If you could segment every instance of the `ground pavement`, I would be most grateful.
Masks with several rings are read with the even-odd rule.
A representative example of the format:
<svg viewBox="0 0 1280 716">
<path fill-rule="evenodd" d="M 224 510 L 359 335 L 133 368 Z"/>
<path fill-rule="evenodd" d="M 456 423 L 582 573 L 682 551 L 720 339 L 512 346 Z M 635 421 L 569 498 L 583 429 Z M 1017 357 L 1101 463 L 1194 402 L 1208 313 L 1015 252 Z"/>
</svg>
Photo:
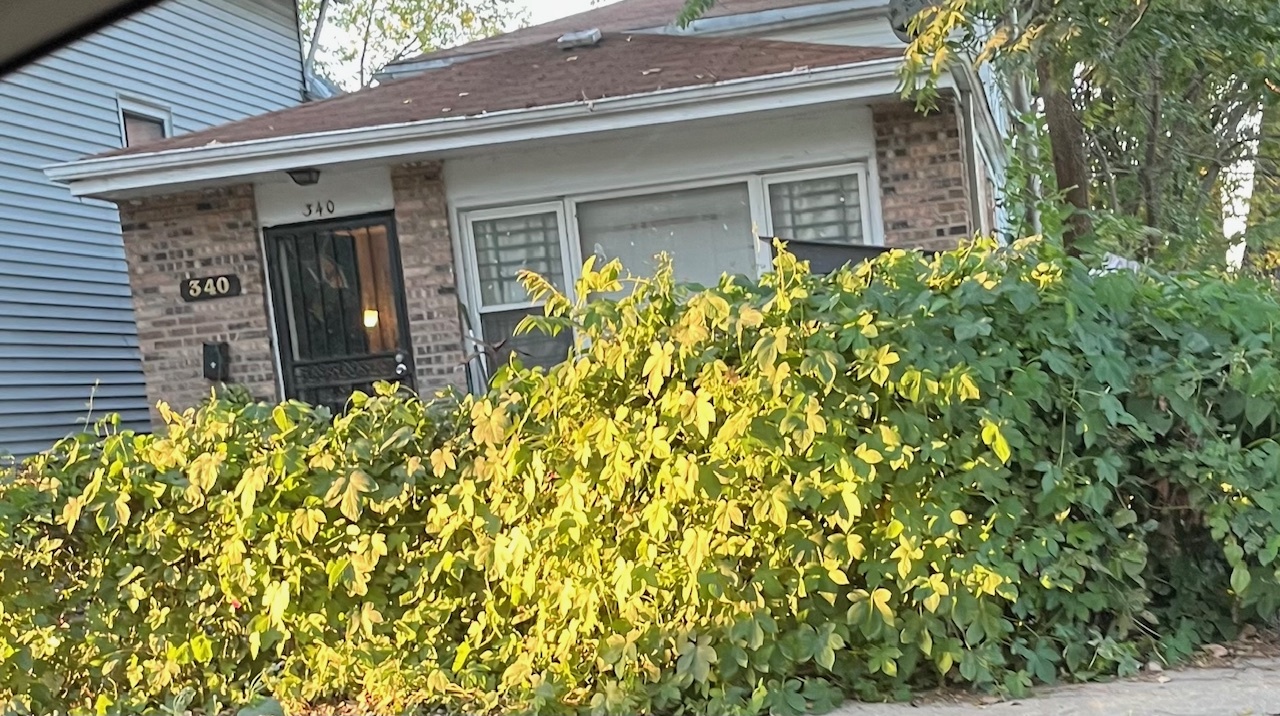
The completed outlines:
<svg viewBox="0 0 1280 716">
<path fill-rule="evenodd" d="M 991 703 L 959 699 L 927 699 L 916 704 L 872 705 L 849 705 L 835 712 L 836 716 L 1280 716 L 1280 658 L 1235 659 L 1221 666 L 1149 673 L 1133 680 L 1045 689 L 1030 698 Z"/>
</svg>

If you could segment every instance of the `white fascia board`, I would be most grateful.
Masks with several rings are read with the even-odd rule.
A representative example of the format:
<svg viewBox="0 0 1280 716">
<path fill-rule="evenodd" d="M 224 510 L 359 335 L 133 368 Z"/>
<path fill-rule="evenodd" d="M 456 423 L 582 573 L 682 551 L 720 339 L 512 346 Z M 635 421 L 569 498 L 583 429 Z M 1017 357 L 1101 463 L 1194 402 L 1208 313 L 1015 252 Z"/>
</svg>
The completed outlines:
<svg viewBox="0 0 1280 716">
<path fill-rule="evenodd" d="M 562 137 L 867 98 L 895 96 L 898 89 L 899 57 L 882 60 L 729 81 L 689 88 L 677 88 L 650 93 L 487 114 L 264 139 L 146 153 L 88 159 L 46 167 L 47 177 L 70 185 L 73 195 L 110 198 L 144 195 L 159 187 L 220 182 L 307 166 L 323 166 L 421 156 L 519 142 Z"/>
</svg>

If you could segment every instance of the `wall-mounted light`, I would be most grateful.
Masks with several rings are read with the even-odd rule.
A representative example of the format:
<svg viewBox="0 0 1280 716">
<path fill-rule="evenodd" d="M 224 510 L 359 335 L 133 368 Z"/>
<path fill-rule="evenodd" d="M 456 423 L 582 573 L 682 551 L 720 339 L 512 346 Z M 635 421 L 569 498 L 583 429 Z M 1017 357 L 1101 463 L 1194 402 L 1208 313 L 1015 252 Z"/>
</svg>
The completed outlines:
<svg viewBox="0 0 1280 716">
<path fill-rule="evenodd" d="M 366 328 L 371 329 L 375 328 L 378 326 L 380 318 L 379 313 L 376 309 L 365 309 L 363 312 L 363 323 Z"/>
<path fill-rule="evenodd" d="M 302 186 L 311 186 L 317 184 L 320 178 L 321 170 L 314 168 L 297 168 L 286 172 L 295 184 Z"/>
</svg>

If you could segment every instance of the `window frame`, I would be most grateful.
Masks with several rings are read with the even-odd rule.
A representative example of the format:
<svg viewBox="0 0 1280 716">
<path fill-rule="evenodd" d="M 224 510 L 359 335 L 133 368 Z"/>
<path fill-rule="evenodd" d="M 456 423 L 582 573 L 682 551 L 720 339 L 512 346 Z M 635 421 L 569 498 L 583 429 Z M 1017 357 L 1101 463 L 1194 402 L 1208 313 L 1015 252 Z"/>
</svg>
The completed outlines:
<svg viewBox="0 0 1280 716">
<path fill-rule="evenodd" d="M 560 243 L 562 270 L 566 289 L 571 289 L 577 277 L 578 270 L 571 269 L 575 254 L 567 253 L 571 248 L 568 236 L 565 201 L 561 200 L 516 204 L 476 209 L 465 209 L 455 212 L 458 219 L 458 235 L 461 240 L 461 258 L 464 275 L 461 284 L 464 288 L 466 300 L 464 307 L 469 314 L 470 340 L 481 342 L 477 346 L 465 345 L 464 353 L 470 356 L 473 350 L 478 356 L 484 373 L 483 380 L 486 384 L 493 371 L 487 351 L 475 349 L 489 342 L 484 333 L 484 316 L 493 313 L 501 313 L 538 307 L 543 303 L 531 301 L 484 306 L 478 267 L 478 255 L 473 225 L 477 221 L 515 218 L 554 212 L 557 219 L 558 239 Z M 478 390 L 485 389 L 482 383 L 472 387 Z"/>
<path fill-rule="evenodd" d="M 460 211 L 460 221 L 464 242 L 464 255 L 467 261 L 468 297 L 474 297 L 476 315 L 488 313 L 527 309 L 541 304 L 533 301 L 521 302 L 511 302 L 489 306 L 484 306 L 478 269 L 478 255 L 473 226 L 474 222 L 499 219 L 510 219 L 550 213 L 555 213 L 557 220 L 557 231 L 561 252 L 562 274 L 565 281 L 565 289 L 571 289 L 578 273 L 569 268 L 565 209 L 563 201 L 555 201 Z"/>
<path fill-rule="evenodd" d="M 117 118 L 120 140 L 122 148 L 129 148 L 126 126 L 126 114 L 143 119 L 162 123 L 164 135 L 162 139 L 167 139 L 173 137 L 172 114 L 171 109 L 165 105 L 158 103 L 122 95 L 117 95 Z"/>
<path fill-rule="evenodd" d="M 872 228 L 872 219 L 868 165 L 863 161 L 791 171 L 765 174 L 760 176 L 761 191 L 763 202 L 763 214 L 761 218 L 766 231 L 764 235 L 776 237 L 772 209 L 769 198 L 771 187 L 776 184 L 850 176 L 856 177 L 858 183 L 860 212 L 863 230 L 862 243 L 849 245 L 864 246 L 883 246 L 883 236 Z"/>
<path fill-rule="evenodd" d="M 570 242 L 574 251 L 572 271 L 575 281 L 584 261 L 578 222 L 578 204 L 637 197 L 691 190 L 723 187 L 746 183 L 748 191 L 748 207 L 755 236 L 752 237 L 757 270 L 762 274 L 772 268 L 772 259 L 766 243 L 757 237 L 765 235 L 760 230 L 760 210 L 766 200 L 761 194 L 760 175 L 756 174 L 735 175 L 707 178 L 583 194 L 564 198 L 564 202 L 572 219 L 569 223 Z"/>
<path fill-rule="evenodd" d="M 457 262 L 463 273 L 458 282 L 470 330 L 469 340 L 485 342 L 483 315 L 527 309 L 543 305 L 534 301 L 484 306 L 480 286 L 477 249 L 472 226 L 474 221 L 518 217 L 555 211 L 557 217 L 565 290 L 571 291 L 579 278 L 583 261 L 577 208 L 580 203 L 742 184 L 747 185 L 756 263 L 757 277 L 772 269 L 773 259 L 770 243 L 759 238 L 774 236 L 768 195 L 769 187 L 774 183 L 852 175 L 858 179 L 860 207 L 864 230 L 864 246 L 884 246 L 884 233 L 873 224 L 873 217 L 879 217 L 878 198 L 871 194 L 875 186 L 870 173 L 874 158 L 796 169 L 759 171 L 638 185 L 593 192 L 583 192 L 542 200 L 534 196 L 524 200 L 514 199 L 511 203 L 451 206 L 450 220 L 455 226 Z M 472 386 L 472 390 L 483 390 L 492 371 L 487 353 L 476 350 L 484 373 Z M 465 353 L 470 357 L 475 347 L 467 345 Z"/>
</svg>

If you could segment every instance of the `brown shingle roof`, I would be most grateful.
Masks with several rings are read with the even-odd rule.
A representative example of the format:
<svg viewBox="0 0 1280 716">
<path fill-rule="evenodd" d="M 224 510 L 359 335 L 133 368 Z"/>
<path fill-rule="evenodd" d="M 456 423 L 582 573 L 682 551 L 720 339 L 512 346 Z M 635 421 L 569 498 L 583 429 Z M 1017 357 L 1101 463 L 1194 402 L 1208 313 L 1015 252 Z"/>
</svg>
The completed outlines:
<svg viewBox="0 0 1280 716">
<path fill-rule="evenodd" d="M 605 36 L 597 46 L 565 51 L 552 40 L 437 69 L 358 92 L 262 115 L 130 149 L 118 150 L 113 155 L 153 152 L 288 136 L 414 122 L 617 97 L 801 70 L 852 64 L 899 56 L 894 50 L 735 38 L 680 37 L 646 34 Z"/>
<path fill-rule="evenodd" d="M 605 33 L 635 31 L 672 25 L 684 7 L 686 0 L 622 0 L 612 4 L 596 8 L 555 20 L 412 58 L 398 64 L 408 64 L 424 60 L 433 60 L 498 51 L 558 38 L 567 33 L 598 28 Z M 719 0 L 703 17 L 725 16 L 815 4 L 822 0 Z"/>
</svg>

